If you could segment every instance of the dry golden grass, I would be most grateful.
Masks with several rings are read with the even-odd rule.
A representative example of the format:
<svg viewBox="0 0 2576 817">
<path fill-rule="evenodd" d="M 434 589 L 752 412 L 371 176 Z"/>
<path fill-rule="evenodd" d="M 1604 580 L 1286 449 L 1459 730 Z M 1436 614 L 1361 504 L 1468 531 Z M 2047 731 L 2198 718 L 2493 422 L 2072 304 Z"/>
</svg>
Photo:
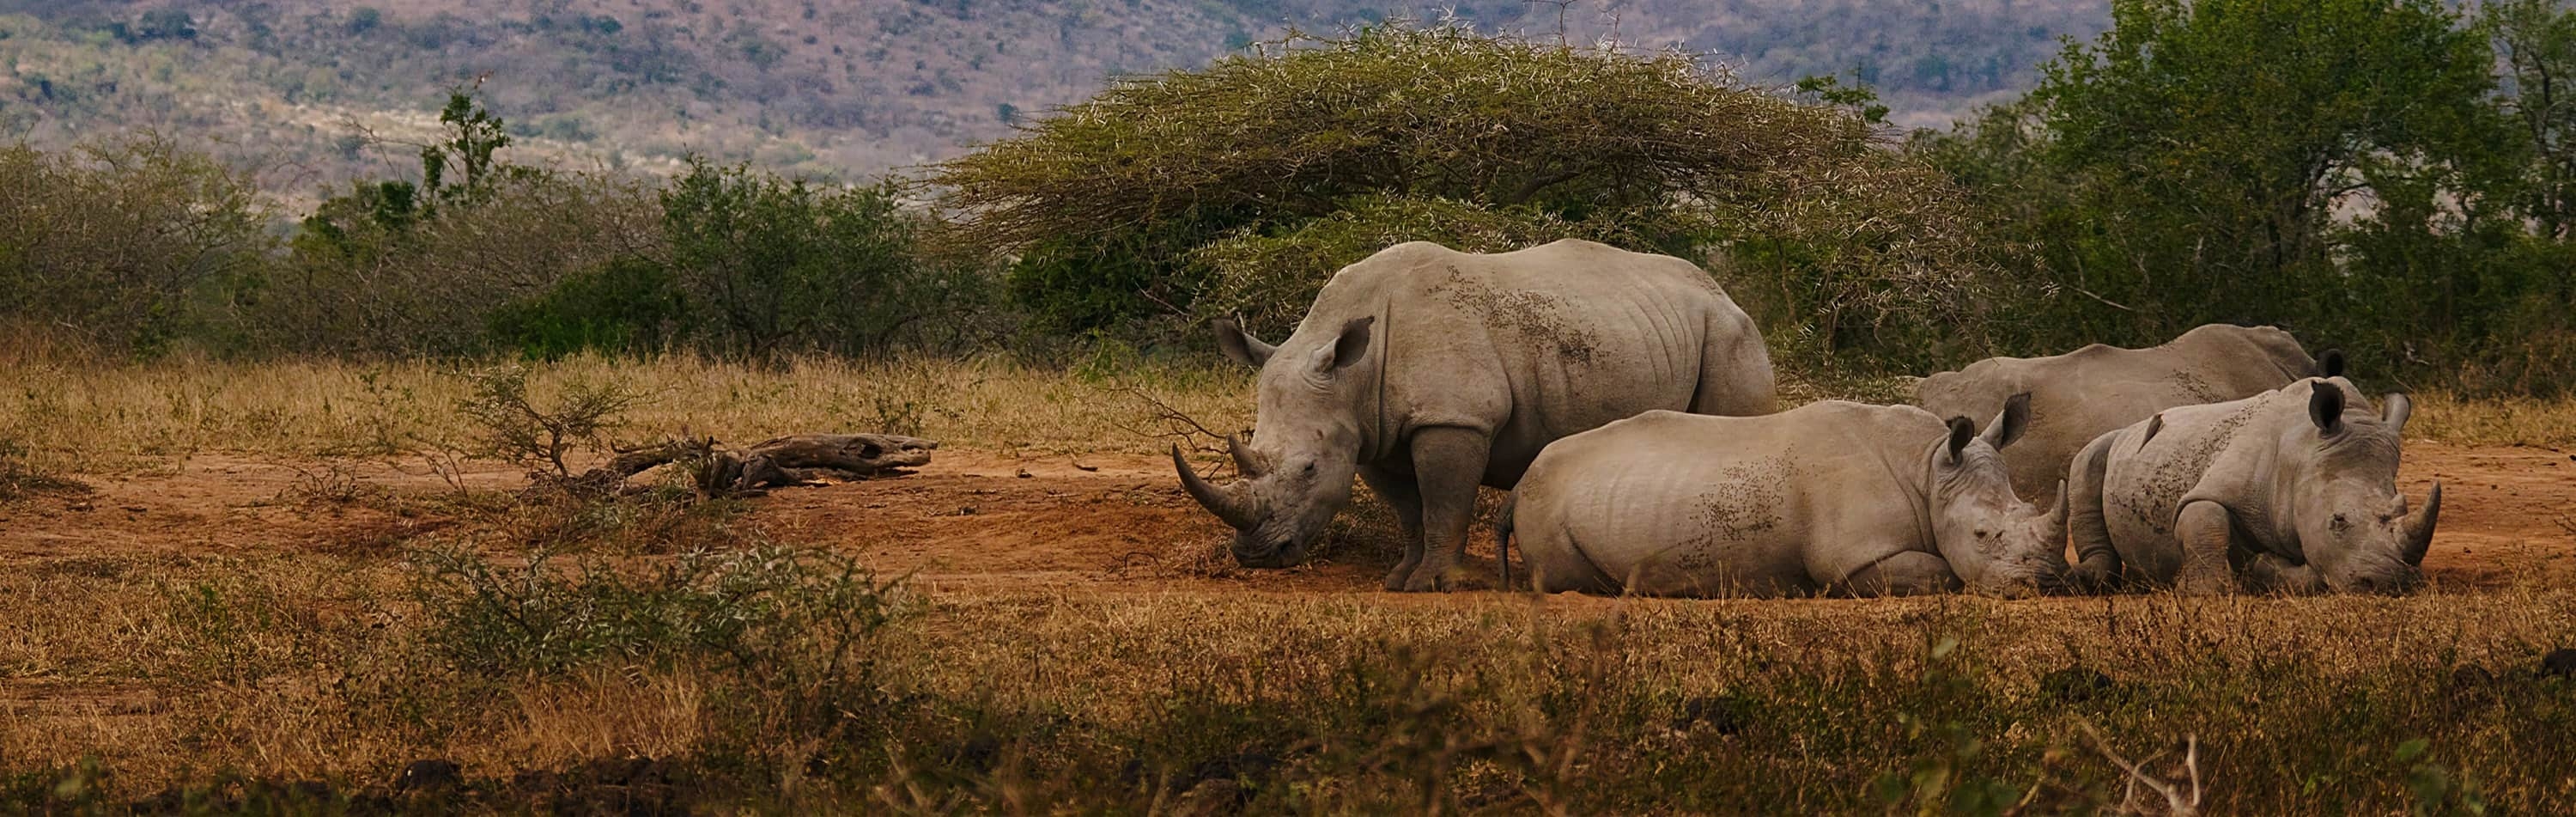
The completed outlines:
<svg viewBox="0 0 2576 817">
<path fill-rule="evenodd" d="M 777 434 L 811 431 L 895 431 L 940 440 L 946 445 L 1008 453 L 1158 452 L 1167 441 L 1146 394 L 1219 431 L 1248 428 L 1252 421 L 1251 376 L 1231 366 L 1150 364 L 1129 360 L 1069 369 L 1037 367 L 997 357 L 862 362 L 810 357 L 772 369 L 683 357 L 643 360 L 581 357 L 531 365 L 531 392 L 540 402 L 572 382 L 613 383 L 647 396 L 617 435 L 630 441 L 693 433 L 745 445 Z M 465 446 L 473 435 L 453 406 L 468 393 L 470 373 L 496 364 L 311 361 L 240 362 L 184 357 L 141 363 L 102 363 L 36 344 L 0 354 L 0 381 L 15 384 L 0 395 L 0 436 L 22 440 L 45 465 L 97 473 L 152 467 L 205 450 L 289 457 L 369 455 Z M 2563 446 L 2576 441 L 2576 399 L 2469 399 L 2437 392 L 2420 395 L 2409 436 L 2451 444 Z M 1818 386 L 1790 379 L 1783 387 L 1785 403 L 1832 397 L 1888 399 L 1903 392 L 1888 379 Z"/>
<path fill-rule="evenodd" d="M 2576 398 L 2464 398 L 2441 391 L 2416 395 L 2416 406 L 2407 430 L 2409 437 L 2457 444 L 2562 447 L 2576 442 Z"/>
<path fill-rule="evenodd" d="M 617 436 L 636 441 L 692 433 L 744 445 L 779 434 L 818 431 L 894 431 L 968 448 L 1015 453 L 1156 452 L 1163 445 L 1146 393 L 1218 430 L 1250 427 L 1250 374 L 1230 368 L 1122 364 L 1115 375 L 1037 368 L 999 358 L 870 362 L 802 358 L 776 370 L 673 356 L 644 361 L 582 357 L 530 365 L 530 395 L 541 404 L 571 382 L 614 384 L 646 396 Z M 236 362 L 187 357 L 136 364 L 106 364 L 40 354 L 0 355 L 0 380 L 17 386 L 0 394 L 0 435 L 19 438 L 51 465 L 105 473 L 159 464 L 200 451 L 227 451 L 287 457 L 370 455 L 467 445 L 473 434 L 453 406 L 469 393 L 471 372 L 494 364 L 446 364 L 416 361 L 375 364 L 323 361 Z"/>
</svg>

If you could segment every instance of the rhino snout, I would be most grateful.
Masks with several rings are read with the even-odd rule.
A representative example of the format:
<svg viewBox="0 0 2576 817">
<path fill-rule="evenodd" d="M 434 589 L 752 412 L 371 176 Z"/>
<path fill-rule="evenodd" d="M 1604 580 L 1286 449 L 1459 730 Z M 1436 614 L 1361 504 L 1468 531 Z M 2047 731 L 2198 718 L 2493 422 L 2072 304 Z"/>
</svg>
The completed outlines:
<svg viewBox="0 0 2576 817">
<path fill-rule="evenodd" d="M 2412 591 L 2421 585 L 2423 580 L 2422 571 L 2411 566 L 2401 566 L 2392 569 L 2362 573 L 2343 582 L 2343 590 L 2347 592 L 2386 595 L 2401 595 Z"/>
<path fill-rule="evenodd" d="M 1291 567 L 1304 561 L 1306 548 L 1302 542 L 1275 540 L 1244 534 L 1237 537 L 1229 549 L 1236 562 L 1242 567 L 1260 569 L 1273 569 Z"/>
</svg>

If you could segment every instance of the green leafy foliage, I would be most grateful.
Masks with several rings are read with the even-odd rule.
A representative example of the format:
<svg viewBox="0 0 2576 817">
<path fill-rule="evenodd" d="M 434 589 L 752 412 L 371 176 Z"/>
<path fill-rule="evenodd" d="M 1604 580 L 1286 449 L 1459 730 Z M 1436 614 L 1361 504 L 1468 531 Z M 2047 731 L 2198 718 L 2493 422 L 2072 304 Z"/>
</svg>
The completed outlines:
<svg viewBox="0 0 2576 817">
<path fill-rule="evenodd" d="M 1985 206 L 1997 261 L 2031 284 L 2009 308 L 2007 347 L 2033 352 L 2060 351 L 2091 342 L 2151 345 L 2204 321 L 2268 322 L 2290 326 L 2312 344 L 2355 350 L 2376 375 L 2431 376 L 2473 387 L 2548 389 L 2539 376 L 2576 360 L 2567 337 L 2566 255 L 2549 217 L 2547 170 L 2534 168 L 2524 130 L 2546 137 L 2549 103 L 2533 101 L 2529 82 L 2497 96 L 2489 31 L 2520 64 L 2555 61 L 2545 12 L 2499 9 L 2497 22 L 2471 26 L 2446 5 L 2425 0 L 2337 0 L 2295 7 L 2234 0 L 2126 0 L 2114 4 L 2114 27 L 2095 42 L 2071 44 L 2027 100 L 1990 110 L 1954 134 L 1917 137 L 1912 151 L 1948 171 Z"/>
<path fill-rule="evenodd" d="M 301 224 L 282 269 L 257 294 L 261 339 L 272 348 L 380 354 L 462 355 L 504 350 L 538 358 L 588 350 L 644 354 L 686 348 L 767 358 L 790 352 L 870 353 L 903 346 L 954 346 L 990 336 L 979 314 L 992 292 L 980 262 L 955 262 L 920 241 L 920 216 L 903 211 L 890 187 L 821 184 L 693 159 L 686 174 L 655 187 L 621 176 L 554 172 L 513 164 L 500 155 L 512 143 L 508 124 L 459 92 L 442 113 L 444 137 L 420 151 L 419 178 L 362 183 L 323 204 Z"/>
<path fill-rule="evenodd" d="M 651 259 L 631 256 L 612 259 L 594 268 L 572 272 L 535 296 L 499 307 L 489 318 L 490 334 L 496 344 L 531 357 L 550 360 L 585 351 L 646 354 L 672 349 L 685 330 L 690 310 L 667 265 Z"/>
<path fill-rule="evenodd" d="M 921 333 L 953 328 L 961 309 L 973 302 L 979 280 L 927 260 L 917 249 L 916 218 L 899 210 L 892 187 L 830 187 L 758 173 L 746 167 L 719 167 L 700 160 L 662 192 L 661 201 L 672 283 L 695 311 L 702 343 L 714 349 L 766 358 L 788 350 L 823 350 L 846 353 L 875 351 Z"/>
<path fill-rule="evenodd" d="M 1847 312 L 1875 320 L 1957 306 L 1978 271 L 1942 180 L 1878 149 L 1867 122 L 1836 107 L 1791 100 L 1743 83 L 1690 55 L 1573 48 L 1451 26 L 1395 23 L 1360 28 L 1335 39 L 1291 38 L 1205 67 L 1120 82 L 1092 100 L 1026 126 L 1022 135 L 937 167 L 928 181 L 947 193 L 965 243 L 1021 253 L 1012 284 L 1025 306 L 1075 329 L 1118 327 L 1148 316 L 1198 318 L 1235 309 L 1260 315 L 1256 327 L 1279 330 L 1331 272 L 1402 237 L 1517 246 L 1567 236 L 1601 236 L 1636 249 L 1694 255 L 1700 247 L 1744 241 L 1758 250 L 1746 273 L 1834 281 L 1832 288 L 1798 287 L 1784 320 L 1835 322 Z"/>
</svg>

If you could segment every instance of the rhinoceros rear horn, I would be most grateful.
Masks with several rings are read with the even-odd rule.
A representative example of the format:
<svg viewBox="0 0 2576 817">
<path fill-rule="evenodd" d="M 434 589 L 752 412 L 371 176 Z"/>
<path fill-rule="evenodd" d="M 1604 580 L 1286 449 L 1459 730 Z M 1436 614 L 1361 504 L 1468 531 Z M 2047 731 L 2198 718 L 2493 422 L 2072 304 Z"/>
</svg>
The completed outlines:
<svg viewBox="0 0 2576 817">
<path fill-rule="evenodd" d="M 1244 444 L 1238 435 L 1228 435 L 1227 440 L 1228 451 L 1236 466 L 1238 472 L 1246 478 L 1257 477 L 1268 470 L 1255 453 Z"/>
<path fill-rule="evenodd" d="M 2420 566 L 2428 551 L 2437 522 L 2442 493 L 2440 483 L 2436 481 L 2424 506 L 2406 517 L 2402 531 L 2404 538 L 2402 556 L 2409 565 Z"/>
<path fill-rule="evenodd" d="M 2346 356 L 2340 349 L 2330 349 L 2321 353 L 2317 359 L 2317 377 L 2330 378 L 2343 376 L 2346 370 Z"/>
<path fill-rule="evenodd" d="M 2332 383 L 2324 381 L 2311 381 L 2312 393 L 2309 409 L 2311 420 L 2324 434 L 2333 434 L 2340 430 L 2345 397 L 2341 389 Z"/>
<path fill-rule="evenodd" d="M 1964 417 L 1954 416 L 1948 420 L 1949 435 L 1946 446 L 1950 464 L 1955 465 L 1959 463 L 1961 455 L 1968 443 L 1976 437 L 1976 430 L 1973 422 Z"/>
<path fill-rule="evenodd" d="M 1184 488 L 1201 505 L 1231 526 L 1240 530 L 1252 527 L 1254 522 L 1253 515 L 1238 496 L 1218 488 L 1201 478 L 1182 455 L 1178 445 L 1171 447 L 1171 456 Z"/>
</svg>

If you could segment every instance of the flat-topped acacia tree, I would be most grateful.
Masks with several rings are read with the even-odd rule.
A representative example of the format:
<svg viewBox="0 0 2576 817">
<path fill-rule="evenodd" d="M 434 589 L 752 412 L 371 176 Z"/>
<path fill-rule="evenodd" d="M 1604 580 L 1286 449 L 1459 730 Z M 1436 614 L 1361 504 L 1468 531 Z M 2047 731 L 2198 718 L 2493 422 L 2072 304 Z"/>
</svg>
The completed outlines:
<svg viewBox="0 0 2576 817">
<path fill-rule="evenodd" d="M 1010 276 L 1016 297 L 1044 317 L 1072 328 L 1128 328 L 1159 317 L 1190 319 L 1240 312 L 1260 332 L 1284 331 L 1334 269 L 1393 243 L 1424 238 L 1475 251 L 1504 250 L 1569 236 L 1700 259 L 1723 247 L 1747 301 L 1770 307 L 1772 322 L 1828 352 L 1849 334 L 1911 324 L 1937 313 L 1952 326 L 1983 268 L 1945 181 L 1887 150 L 1876 127 L 1848 107 L 1742 82 L 1723 67 L 1691 54 L 1569 46 L 1447 25 L 1388 23 L 1325 38 L 1292 36 L 1196 69 L 1122 79 L 1094 98 L 1030 121 L 1017 136 L 932 168 L 921 183 L 944 204 L 958 240 L 1019 258 Z"/>
</svg>

